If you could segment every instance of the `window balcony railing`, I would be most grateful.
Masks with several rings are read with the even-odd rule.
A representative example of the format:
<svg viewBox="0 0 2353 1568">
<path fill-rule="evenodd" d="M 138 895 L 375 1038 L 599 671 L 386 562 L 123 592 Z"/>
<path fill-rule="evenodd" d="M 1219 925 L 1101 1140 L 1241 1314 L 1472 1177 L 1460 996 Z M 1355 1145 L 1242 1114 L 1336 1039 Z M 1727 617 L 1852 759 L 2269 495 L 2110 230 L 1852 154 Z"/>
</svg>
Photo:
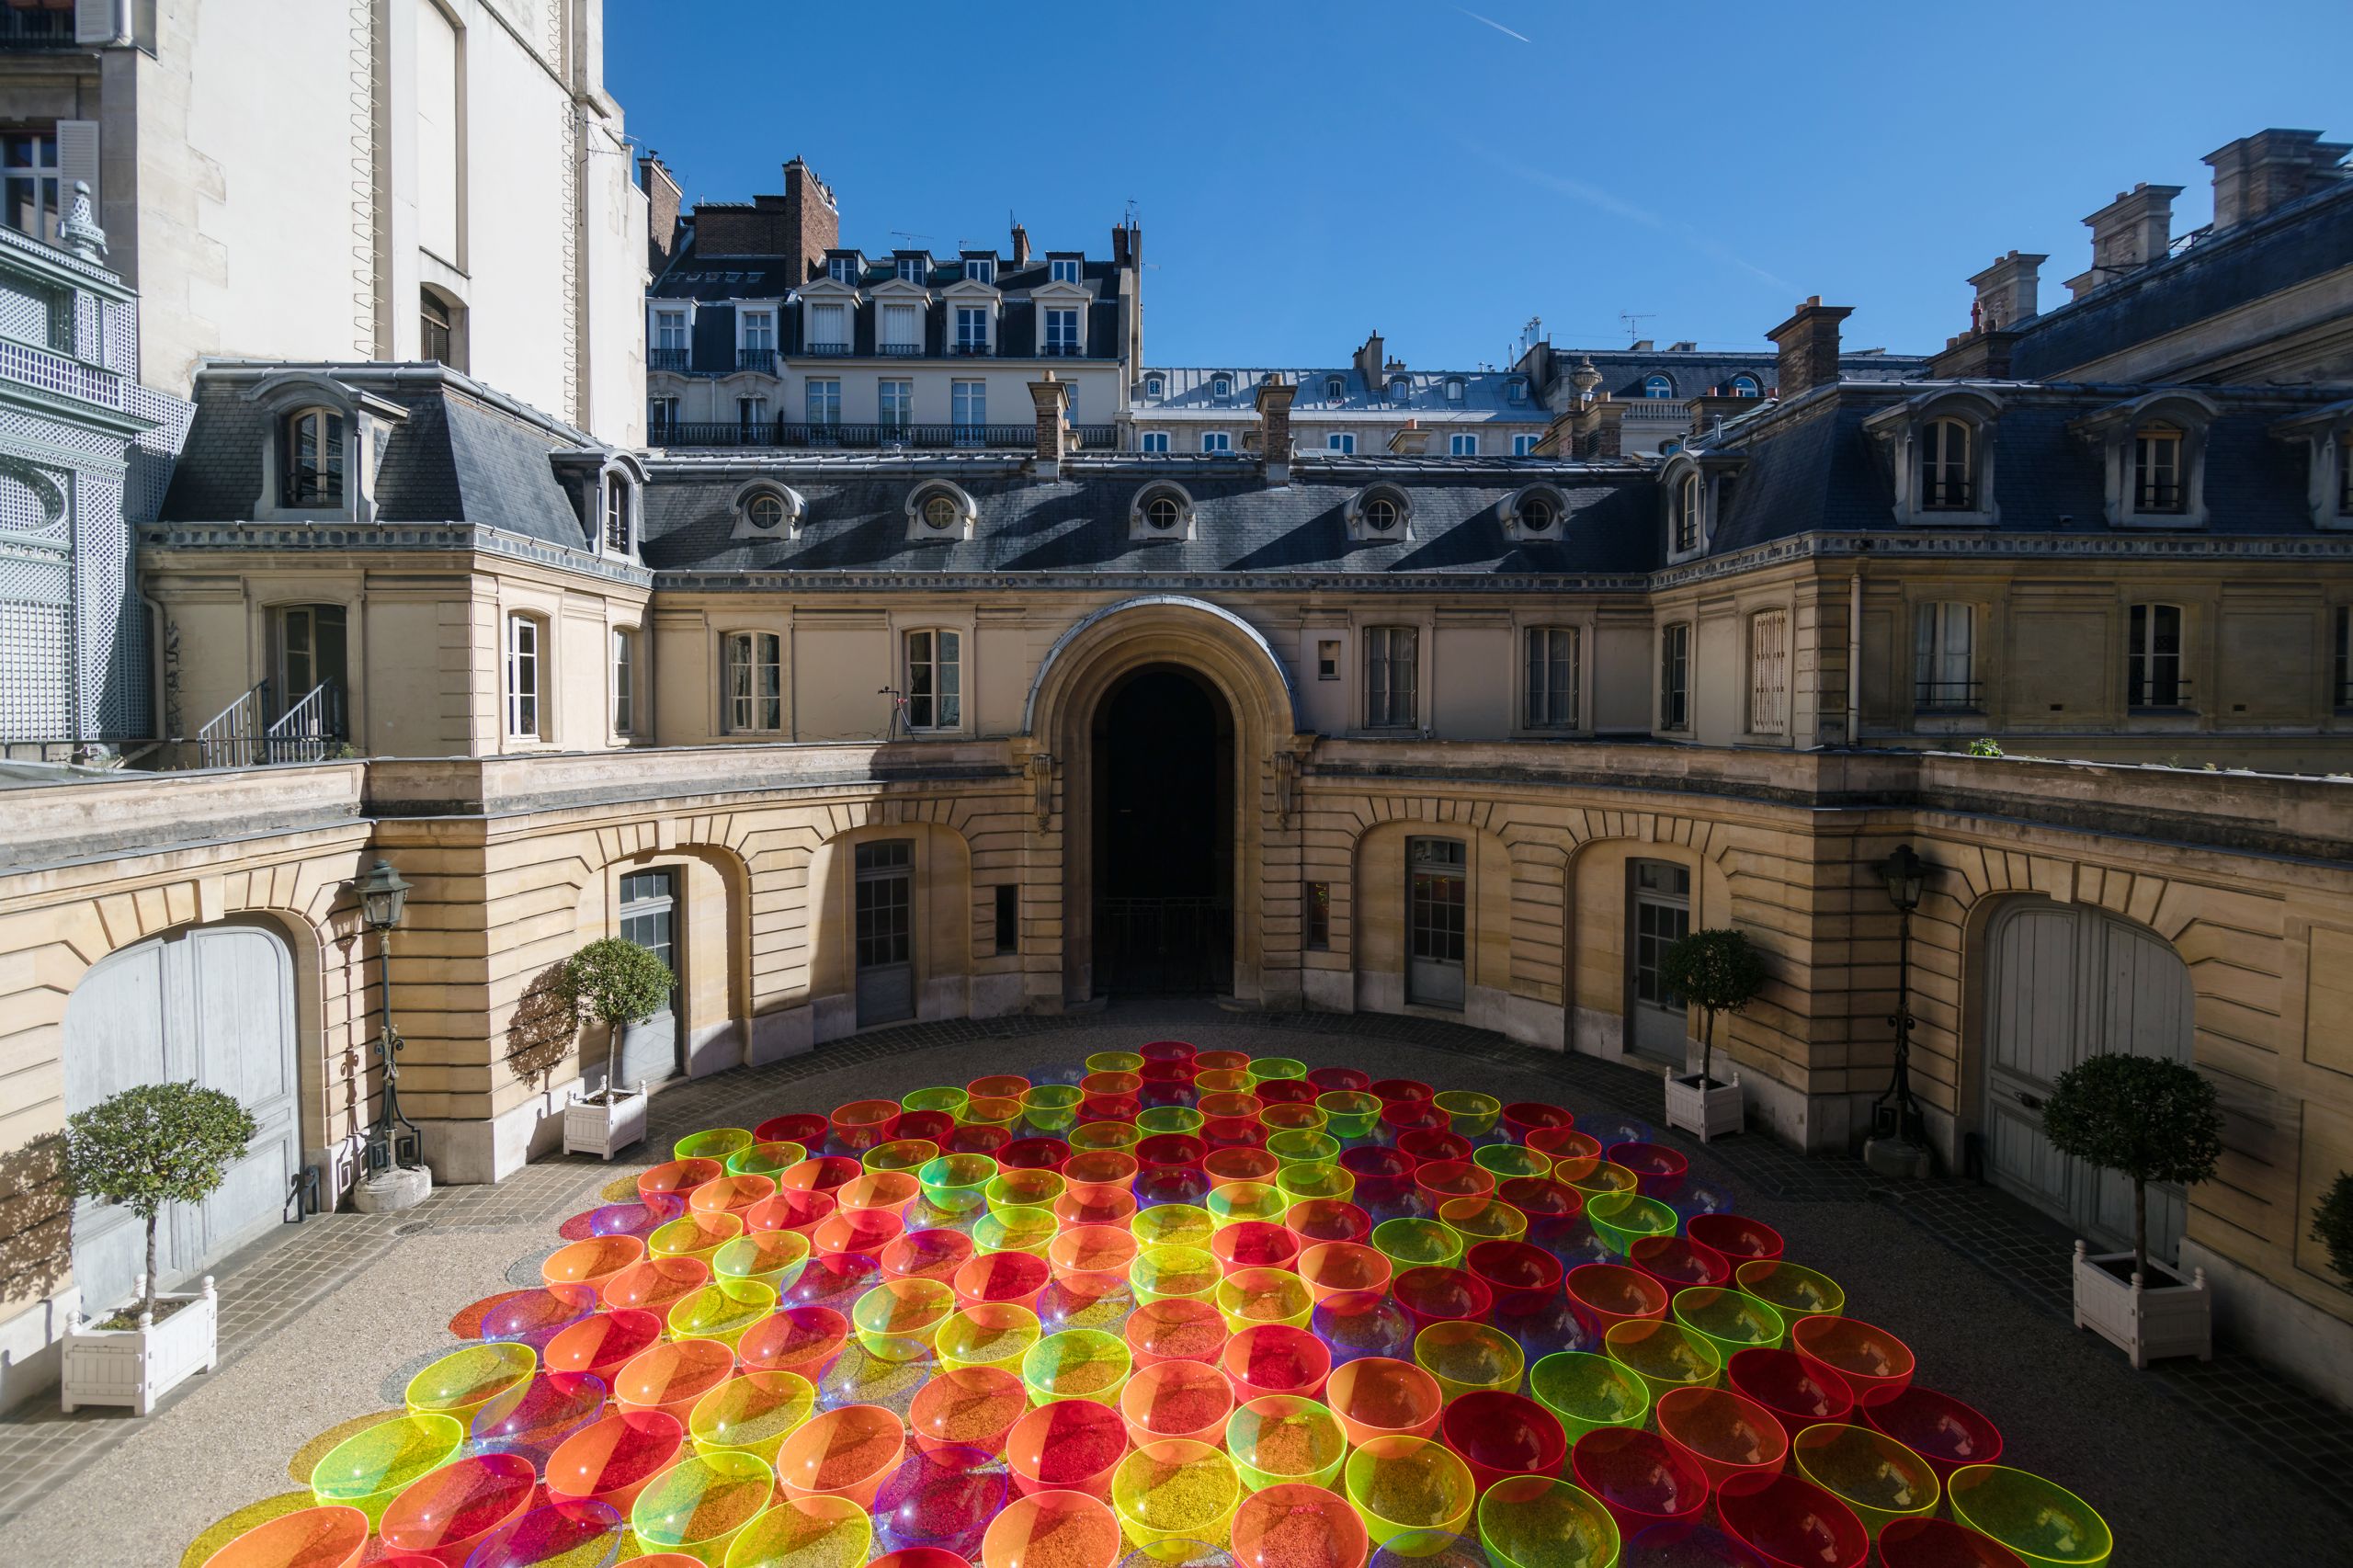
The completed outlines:
<svg viewBox="0 0 2353 1568">
<path fill-rule="evenodd" d="M 1106 424 L 1074 425 L 1070 427 L 1074 444 L 1081 449 L 1091 451 L 1107 451 L 1115 449 L 1118 438 L 1117 426 Z"/>
<path fill-rule="evenodd" d="M 2183 512 L 2186 508 L 2186 490 L 2180 483 L 2168 482 L 2153 482 L 2138 483 L 2135 489 L 2134 510 L 2139 513 L 2171 514 Z"/>
<path fill-rule="evenodd" d="M 1083 350 L 1080 345 L 1074 343 L 1060 343 L 1049 342 L 1041 347 L 1040 358 L 1083 358 Z"/>
<path fill-rule="evenodd" d="M 1966 681 L 1915 681 L 1915 710 L 1922 711 L 1977 711 L 1980 707 L 1981 682 Z"/>
<path fill-rule="evenodd" d="M 803 351 L 809 357 L 847 357 L 851 353 L 852 346 L 846 342 L 811 342 L 805 345 Z"/>
<path fill-rule="evenodd" d="M 773 374 L 776 370 L 776 351 L 771 348 L 739 348 L 736 357 L 737 370 Z"/>
<path fill-rule="evenodd" d="M 2186 677 L 2161 676 L 2128 678 L 2128 707 L 2134 711 L 2168 712 L 2186 710 L 2190 707 L 2191 682 Z"/>
<path fill-rule="evenodd" d="M 1929 481 L 1925 488 L 1921 502 L 1922 509 L 1931 511 L 1966 511 L 1972 508 L 1974 501 L 1973 485 L 1968 480 Z"/>
<path fill-rule="evenodd" d="M 685 372 L 690 369 L 691 350 L 681 347 L 654 347 L 648 351 L 648 369 L 659 371 Z"/>
<path fill-rule="evenodd" d="M 958 357 L 989 357 L 993 354 L 992 345 L 983 341 L 959 341 L 950 347 L 950 354 Z"/>
<path fill-rule="evenodd" d="M 881 357 L 904 358 L 921 357 L 925 351 L 922 343 L 885 343 L 878 346 L 877 352 Z"/>
<path fill-rule="evenodd" d="M 38 8 L 10 5 L 0 7 L 0 49 L 71 49 L 77 45 L 74 6 Z"/>
</svg>

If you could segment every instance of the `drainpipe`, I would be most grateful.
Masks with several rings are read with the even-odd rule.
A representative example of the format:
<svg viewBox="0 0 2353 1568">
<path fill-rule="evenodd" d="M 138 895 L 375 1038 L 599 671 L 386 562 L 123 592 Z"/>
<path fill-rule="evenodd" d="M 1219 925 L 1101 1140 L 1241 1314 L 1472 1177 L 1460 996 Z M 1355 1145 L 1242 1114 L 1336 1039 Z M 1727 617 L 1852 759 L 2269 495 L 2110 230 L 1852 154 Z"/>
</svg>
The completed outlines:
<svg viewBox="0 0 2353 1568">
<path fill-rule="evenodd" d="M 1863 581 L 1859 565 L 1850 578 L 1849 608 L 1847 637 L 1847 743 L 1850 747 L 1859 745 L 1861 677 Z"/>
</svg>

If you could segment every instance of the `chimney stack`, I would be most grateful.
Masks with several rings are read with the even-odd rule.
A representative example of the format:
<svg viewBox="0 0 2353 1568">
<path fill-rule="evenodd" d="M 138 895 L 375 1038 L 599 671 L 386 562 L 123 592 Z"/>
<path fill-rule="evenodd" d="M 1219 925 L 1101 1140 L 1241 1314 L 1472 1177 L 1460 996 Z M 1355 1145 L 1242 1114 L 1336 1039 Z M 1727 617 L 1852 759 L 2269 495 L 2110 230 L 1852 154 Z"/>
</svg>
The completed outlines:
<svg viewBox="0 0 2353 1568">
<path fill-rule="evenodd" d="M 2067 281 L 2072 295 L 2078 298 L 2131 272 L 2165 259 L 2170 244 L 2171 203 L 2183 187 L 2140 183 L 2129 191 L 2119 193 L 2115 200 L 2082 221 L 2093 230 L 2093 266 L 2089 271 Z"/>
<path fill-rule="evenodd" d="M 1072 384 L 1058 380 L 1050 368 L 1041 381 L 1028 383 L 1035 412 L 1034 472 L 1039 479 L 1059 480 L 1060 466 L 1067 449 L 1069 435 L 1067 416 Z"/>
<path fill-rule="evenodd" d="M 2011 330 L 2022 325 L 2039 313 L 2039 267 L 2049 256 L 2012 250 L 1967 281 L 1975 289 L 1976 317 L 1972 324 L 1972 331 Z"/>
<path fill-rule="evenodd" d="M 2214 230 L 2218 232 L 2260 217 L 2325 185 L 2347 178 L 2349 172 L 2340 163 L 2353 144 L 2322 142 L 2318 131 L 2272 128 L 2233 142 L 2202 160 L 2213 168 Z"/>
<path fill-rule="evenodd" d="M 1029 240 L 1025 227 L 1017 222 L 1011 226 L 1011 267 L 1017 269 L 1027 266 L 1030 256 Z"/>
<path fill-rule="evenodd" d="M 649 148 L 637 161 L 638 182 L 648 199 L 649 269 L 658 275 L 665 267 L 676 247 L 682 200 L 682 189 L 654 151 Z"/>
<path fill-rule="evenodd" d="M 1779 397 L 1792 401 L 1817 385 L 1835 384 L 1838 378 L 1841 323 L 1853 312 L 1853 307 L 1824 306 L 1816 294 L 1800 304 L 1790 318 L 1766 334 L 1779 347 L 1777 373 Z"/>
<path fill-rule="evenodd" d="M 1377 394 L 1383 383 L 1382 377 L 1384 341 L 1376 329 L 1354 354 L 1352 362 L 1369 391 Z"/>
<path fill-rule="evenodd" d="M 839 212 L 834 193 L 798 155 L 784 165 L 784 228 L 794 247 L 783 250 L 782 254 L 797 254 L 800 263 L 799 277 L 804 280 L 822 276 L 826 252 L 839 244 Z"/>
<path fill-rule="evenodd" d="M 1260 421 L 1260 448 L 1267 480 L 1274 485 L 1289 484 L 1291 451 L 1290 408 L 1297 391 L 1279 370 L 1270 370 L 1262 377 L 1255 392 L 1254 400 Z"/>
</svg>

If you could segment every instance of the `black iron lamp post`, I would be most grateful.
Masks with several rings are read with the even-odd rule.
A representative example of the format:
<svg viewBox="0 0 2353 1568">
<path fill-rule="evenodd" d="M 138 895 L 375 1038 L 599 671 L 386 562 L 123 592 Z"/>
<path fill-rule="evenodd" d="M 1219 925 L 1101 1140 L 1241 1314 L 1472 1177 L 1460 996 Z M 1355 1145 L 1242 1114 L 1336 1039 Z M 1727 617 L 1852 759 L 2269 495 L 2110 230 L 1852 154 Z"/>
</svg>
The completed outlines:
<svg viewBox="0 0 2353 1568">
<path fill-rule="evenodd" d="M 397 1098 L 398 1054 L 405 1046 L 393 1024 L 390 1006 L 389 941 L 391 930 L 400 923 L 411 886 L 387 861 L 380 858 L 358 885 L 364 923 L 377 933 L 381 1023 L 377 1047 L 382 1069 L 382 1093 L 379 1115 L 369 1130 L 364 1154 L 364 1174 L 373 1176 L 395 1165 L 410 1168 L 420 1164 L 419 1129 L 402 1113 Z"/>
<path fill-rule="evenodd" d="M 1925 1150 L 1925 1120 L 1909 1082 L 1910 1034 L 1915 1021 L 1908 1006 L 1909 919 L 1919 903 L 1930 867 L 1907 845 L 1900 845 L 1877 867 L 1890 899 L 1899 913 L 1898 990 L 1894 1012 L 1889 1019 L 1895 1035 L 1892 1082 L 1871 1104 L 1873 1125 L 1901 1142 Z"/>
</svg>

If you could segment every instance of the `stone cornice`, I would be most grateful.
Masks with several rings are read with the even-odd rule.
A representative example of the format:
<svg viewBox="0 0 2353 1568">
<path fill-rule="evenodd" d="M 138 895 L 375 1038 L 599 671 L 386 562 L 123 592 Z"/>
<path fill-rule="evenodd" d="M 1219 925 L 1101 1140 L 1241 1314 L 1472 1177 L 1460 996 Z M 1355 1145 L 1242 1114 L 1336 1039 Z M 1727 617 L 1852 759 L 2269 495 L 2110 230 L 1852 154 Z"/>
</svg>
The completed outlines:
<svg viewBox="0 0 2353 1568">
<path fill-rule="evenodd" d="M 139 525 L 137 543 L 141 551 L 365 551 L 476 553 L 529 562 L 638 587 L 650 585 L 654 574 L 645 567 L 562 547 L 488 525 L 459 521 L 434 523 L 358 523 L 333 520 L 210 523 L 164 522 Z"/>
</svg>

